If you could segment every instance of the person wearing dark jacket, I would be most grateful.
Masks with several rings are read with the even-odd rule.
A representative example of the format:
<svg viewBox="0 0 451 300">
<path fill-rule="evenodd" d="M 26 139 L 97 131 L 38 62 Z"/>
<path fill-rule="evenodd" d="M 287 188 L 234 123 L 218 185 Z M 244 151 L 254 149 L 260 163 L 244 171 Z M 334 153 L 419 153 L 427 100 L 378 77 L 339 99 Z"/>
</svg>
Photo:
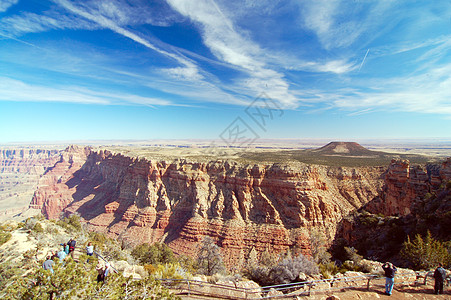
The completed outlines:
<svg viewBox="0 0 451 300">
<path fill-rule="evenodd" d="M 446 272 L 441 263 L 439 263 L 438 266 L 434 272 L 434 274 L 433 276 L 435 280 L 434 290 L 435 294 L 443 294 L 443 290 L 444 282 L 446 278 Z"/>
<path fill-rule="evenodd" d="M 75 240 L 71 238 L 68 242 L 67 244 L 69 247 L 69 254 L 73 259 L 74 257 L 74 252 L 76 244 L 76 241 Z"/>
<path fill-rule="evenodd" d="M 386 262 L 386 263 L 382 265 L 382 269 L 384 270 L 386 279 L 385 289 L 385 293 L 388 295 L 391 295 L 393 290 L 395 273 L 396 273 L 397 269 L 394 265 L 388 262 Z"/>
</svg>

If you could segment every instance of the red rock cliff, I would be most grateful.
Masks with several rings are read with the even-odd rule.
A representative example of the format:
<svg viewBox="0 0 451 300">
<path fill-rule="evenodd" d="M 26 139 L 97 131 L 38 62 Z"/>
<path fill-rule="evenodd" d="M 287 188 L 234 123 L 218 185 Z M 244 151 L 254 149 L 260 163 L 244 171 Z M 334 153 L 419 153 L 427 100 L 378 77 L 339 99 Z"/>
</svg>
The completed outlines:
<svg viewBox="0 0 451 300">
<path fill-rule="evenodd" d="M 47 150 L 31 148 L 25 148 L 11 149 L 5 148 L 0 150 L 0 220 L 8 218 L 27 209 L 34 192 L 36 189 L 38 181 L 48 167 L 53 166 L 59 158 L 59 150 Z"/>
<path fill-rule="evenodd" d="M 266 249 L 275 252 L 285 251 L 290 248 L 309 253 L 308 237 L 310 228 L 318 227 L 332 240 L 341 219 L 354 209 L 359 208 L 378 195 L 384 183 L 380 176 L 386 169 L 377 167 L 353 168 L 316 166 L 301 164 L 288 166 L 279 164 L 265 165 L 243 165 L 226 161 L 200 163 L 181 160 L 170 162 L 133 158 L 105 151 L 91 152 L 86 149 L 68 149 L 61 160 L 44 175 L 31 205 L 42 208 L 43 213 L 50 218 L 57 218 L 61 212 L 70 213 L 79 212 L 91 227 L 138 243 L 145 242 L 165 241 L 176 253 L 194 254 L 196 247 L 203 237 L 210 236 L 222 247 L 226 262 L 229 266 L 245 258 L 252 248 L 261 253 Z"/>
<path fill-rule="evenodd" d="M 393 215 L 405 216 L 411 213 L 416 202 L 422 200 L 428 193 L 432 193 L 438 190 L 442 184 L 451 180 L 451 158 L 449 158 L 439 166 L 435 165 L 425 166 L 411 166 L 408 160 L 392 160 L 385 177 L 385 183 L 380 197 L 369 203 L 366 208 L 373 213 L 381 213 L 388 216 Z"/>
</svg>

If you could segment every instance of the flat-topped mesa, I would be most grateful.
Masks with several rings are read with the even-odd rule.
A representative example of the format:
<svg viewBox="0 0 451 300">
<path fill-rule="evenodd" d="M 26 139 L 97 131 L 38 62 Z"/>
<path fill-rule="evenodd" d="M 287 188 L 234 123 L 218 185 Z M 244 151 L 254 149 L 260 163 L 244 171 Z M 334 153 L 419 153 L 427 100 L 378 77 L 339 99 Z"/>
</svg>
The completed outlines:
<svg viewBox="0 0 451 300">
<path fill-rule="evenodd" d="M 332 155 L 336 155 L 340 154 L 345 155 L 370 155 L 375 153 L 375 152 L 368 149 L 355 142 L 330 142 L 330 143 L 320 148 L 311 151 L 327 155 L 327 154 Z"/>
</svg>

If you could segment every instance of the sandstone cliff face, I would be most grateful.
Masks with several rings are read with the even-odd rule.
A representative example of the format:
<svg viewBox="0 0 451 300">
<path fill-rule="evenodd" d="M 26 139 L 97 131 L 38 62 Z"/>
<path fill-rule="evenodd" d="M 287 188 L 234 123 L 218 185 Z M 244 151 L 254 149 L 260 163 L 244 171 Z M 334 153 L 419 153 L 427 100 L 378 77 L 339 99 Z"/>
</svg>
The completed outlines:
<svg viewBox="0 0 451 300">
<path fill-rule="evenodd" d="M 44 214 L 50 218 L 57 218 L 61 212 L 67 213 L 79 212 L 91 227 L 138 243 L 145 242 L 165 241 L 176 253 L 195 254 L 197 244 L 206 236 L 212 237 L 223 249 L 226 262 L 229 266 L 245 258 L 252 249 L 262 253 L 266 249 L 276 253 L 291 248 L 309 254 L 309 228 L 318 227 L 332 240 L 341 219 L 351 211 L 362 206 L 379 194 L 383 183 L 381 176 L 386 169 L 377 167 L 359 168 L 341 168 L 305 165 L 288 166 L 279 164 L 265 165 L 240 165 L 236 163 L 219 161 L 207 163 L 188 162 L 183 160 L 170 162 L 128 157 L 106 151 L 91 152 L 87 149 L 69 149 L 55 166 L 44 175 L 32 201 L 31 207 L 41 207 Z"/>
<path fill-rule="evenodd" d="M 42 175 L 47 168 L 54 165 L 58 158 L 59 150 L 28 149 L 0 149 L 0 174 L 7 173 L 25 173 Z"/>
<path fill-rule="evenodd" d="M 59 157 L 59 150 L 48 150 L 25 148 L 21 149 L 0 149 L 0 219 L 5 219 L 13 215 L 21 212 L 27 209 L 37 185 L 39 179 L 44 173 L 47 168 L 55 164 Z"/>
<path fill-rule="evenodd" d="M 48 218 L 53 219 L 58 218 L 63 209 L 67 207 L 70 203 L 74 201 L 73 195 L 77 190 L 67 182 L 73 178 L 73 174 L 80 169 L 85 162 L 87 156 L 90 152 L 89 148 L 82 148 L 78 146 L 69 146 L 66 150 L 61 153 L 57 162 L 51 167 L 47 169 L 44 175 L 39 180 L 37 188 L 30 203 L 29 207 L 35 209 L 41 209 L 44 215 Z"/>
<path fill-rule="evenodd" d="M 396 215 L 403 216 L 409 215 L 417 202 L 423 200 L 428 193 L 434 193 L 440 188 L 442 184 L 446 183 L 451 180 L 451 158 L 449 158 L 440 165 L 418 166 L 411 166 L 408 160 L 392 160 L 385 177 L 385 184 L 380 197 L 369 203 L 366 208 L 373 213 L 381 213 L 388 216 Z"/>
</svg>

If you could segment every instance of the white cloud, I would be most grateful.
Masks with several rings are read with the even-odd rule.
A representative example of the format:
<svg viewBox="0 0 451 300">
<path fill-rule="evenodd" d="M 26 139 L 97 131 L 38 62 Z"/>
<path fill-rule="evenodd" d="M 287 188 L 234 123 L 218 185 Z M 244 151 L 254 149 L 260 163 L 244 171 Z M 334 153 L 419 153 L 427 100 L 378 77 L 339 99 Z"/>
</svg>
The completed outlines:
<svg viewBox="0 0 451 300">
<path fill-rule="evenodd" d="M 236 83 L 249 90 L 247 94 L 256 95 L 262 92 L 266 93 L 272 98 L 287 106 L 294 106 L 298 100 L 294 96 L 289 90 L 289 84 L 284 78 L 284 74 L 277 72 L 269 67 L 262 49 L 238 30 L 227 16 L 227 14 L 213 1 L 200 1 L 168 0 L 169 4 L 176 10 L 196 23 L 201 25 L 202 37 L 205 44 L 218 59 L 243 69 L 249 77 L 249 78 Z"/>
<path fill-rule="evenodd" d="M 10 7 L 18 3 L 19 0 L 3 0 L 1 1 L 0 2 L 0 12 L 4 12 L 10 8 L 8 7 Z"/>
<path fill-rule="evenodd" d="M 94 22 L 103 27 L 109 29 L 142 45 L 162 55 L 172 59 L 184 66 L 179 68 L 180 73 L 181 68 L 187 68 L 183 71 L 185 74 L 190 73 L 196 76 L 194 78 L 202 78 L 202 75 L 198 71 L 196 64 L 186 58 L 182 56 L 165 50 L 158 47 L 139 35 L 118 25 L 112 20 L 100 14 L 95 10 L 91 12 L 85 10 L 81 7 L 77 7 L 72 3 L 68 1 L 64 0 L 54 0 L 59 4 L 66 9 L 73 13 L 93 22 Z"/>
<path fill-rule="evenodd" d="M 381 109 L 423 113 L 429 113 L 451 115 L 451 74 L 451 63 L 443 66 L 430 69 L 420 75 L 394 78 L 382 80 L 374 80 L 373 85 L 377 87 L 384 86 L 383 90 L 375 90 L 364 92 L 355 90 L 351 93 L 336 94 L 330 97 L 332 100 L 333 106 L 350 110 L 359 110 L 367 108 L 377 108 Z"/>
<path fill-rule="evenodd" d="M 118 94 L 99 92 L 87 89 L 83 89 L 76 87 L 58 87 L 52 88 L 47 86 L 43 86 L 25 83 L 25 82 L 5 77 L 0 77 L 0 101 L 14 101 L 37 102 L 65 102 L 85 104 L 101 104 L 105 105 L 110 104 L 126 104 L 155 105 L 171 105 L 171 102 L 161 99 L 145 97 L 135 95 L 116 93 Z"/>
<path fill-rule="evenodd" d="M 307 0 L 299 3 L 301 11 L 302 22 L 304 27 L 314 32 L 325 49 L 329 50 L 336 48 L 347 47 L 353 44 L 363 36 L 365 36 L 366 41 L 373 39 L 379 35 L 382 34 L 383 30 L 376 30 L 383 25 L 387 27 L 389 26 L 382 21 L 387 16 L 386 12 L 394 5 L 389 1 L 363 2 L 359 3 L 339 0 Z M 391 15 L 392 19 L 395 16 Z"/>
<path fill-rule="evenodd" d="M 203 77 L 199 74 L 197 68 L 193 67 L 179 67 L 175 68 L 171 68 L 163 69 L 160 70 L 166 73 L 170 76 L 180 80 L 195 81 L 202 80 Z"/>
<path fill-rule="evenodd" d="M 341 59 L 339 60 L 333 60 L 321 62 L 309 62 L 294 60 L 288 60 L 285 66 L 288 70 L 308 71 L 311 72 L 342 74 L 347 73 L 356 69 L 357 68 L 356 64 L 348 62 L 347 60 Z"/>
</svg>

